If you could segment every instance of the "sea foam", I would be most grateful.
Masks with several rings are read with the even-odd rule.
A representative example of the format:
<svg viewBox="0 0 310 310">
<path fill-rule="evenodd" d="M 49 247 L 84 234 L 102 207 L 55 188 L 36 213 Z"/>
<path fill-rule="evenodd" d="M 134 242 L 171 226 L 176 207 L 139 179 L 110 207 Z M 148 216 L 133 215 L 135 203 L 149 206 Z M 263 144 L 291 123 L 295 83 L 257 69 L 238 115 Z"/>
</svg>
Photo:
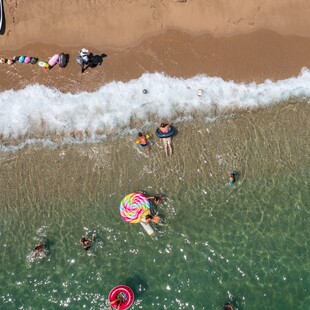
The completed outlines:
<svg viewBox="0 0 310 310">
<path fill-rule="evenodd" d="M 0 149 L 5 150 L 19 149 L 27 145 L 40 143 L 51 147 L 66 143 L 97 142 L 105 138 L 110 134 L 119 134 L 137 131 L 135 125 L 140 127 L 154 125 L 163 120 L 167 119 L 174 120 L 181 116 L 186 117 L 192 117 L 198 114 L 208 119 L 229 113 L 238 110 L 267 106 L 296 98 L 306 99 L 310 97 L 310 71 L 304 67 L 299 76 L 274 82 L 267 80 L 262 84 L 250 83 L 236 83 L 232 81 L 225 81 L 220 78 L 201 75 L 186 79 L 170 77 L 160 73 L 144 74 L 138 79 L 127 82 L 112 82 L 103 86 L 95 92 L 63 93 L 57 90 L 40 85 L 29 85 L 24 89 L 16 91 L 11 90 L 0 93 L 0 136 L 3 143 Z"/>
</svg>

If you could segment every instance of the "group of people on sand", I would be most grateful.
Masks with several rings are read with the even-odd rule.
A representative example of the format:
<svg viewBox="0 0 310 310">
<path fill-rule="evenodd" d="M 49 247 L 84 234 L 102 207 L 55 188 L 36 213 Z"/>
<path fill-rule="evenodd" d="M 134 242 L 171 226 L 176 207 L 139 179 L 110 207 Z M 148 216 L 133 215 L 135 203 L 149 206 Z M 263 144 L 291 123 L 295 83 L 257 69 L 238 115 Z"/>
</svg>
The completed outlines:
<svg viewBox="0 0 310 310">
<path fill-rule="evenodd" d="M 65 68 L 69 60 L 69 54 L 62 53 L 58 54 L 54 54 L 53 56 L 49 57 L 47 61 L 41 60 L 37 57 L 27 56 L 16 56 L 5 58 L 0 56 L 0 64 L 5 64 L 12 65 L 15 63 L 33 64 L 37 64 L 41 67 L 45 69 L 50 69 L 57 65 L 62 68 Z M 76 58 L 77 63 L 80 65 L 82 74 L 89 67 L 93 68 L 97 66 L 102 64 L 103 58 L 107 56 L 104 54 L 98 55 L 94 55 L 86 48 L 82 48 L 79 52 Z"/>
<path fill-rule="evenodd" d="M 138 138 L 136 139 L 136 143 L 140 145 L 143 149 L 145 149 L 148 156 L 150 155 L 150 144 L 149 140 L 150 136 L 149 134 L 144 134 L 140 132 L 138 134 Z M 163 137 L 159 138 L 163 141 L 166 156 L 172 156 L 173 154 L 172 141 L 172 136 L 174 135 L 172 135 L 168 137 Z M 163 121 L 157 130 L 161 133 L 164 134 L 168 134 L 171 129 L 171 124 L 170 122 L 164 123 Z"/>
</svg>

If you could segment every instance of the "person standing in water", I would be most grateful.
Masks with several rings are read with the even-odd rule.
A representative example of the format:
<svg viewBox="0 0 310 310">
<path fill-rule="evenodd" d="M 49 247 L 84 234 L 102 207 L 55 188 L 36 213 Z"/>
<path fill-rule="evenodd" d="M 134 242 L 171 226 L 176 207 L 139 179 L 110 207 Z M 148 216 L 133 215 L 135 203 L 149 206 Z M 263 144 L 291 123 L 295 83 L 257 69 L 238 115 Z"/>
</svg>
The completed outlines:
<svg viewBox="0 0 310 310">
<path fill-rule="evenodd" d="M 138 139 L 137 137 L 136 142 L 138 145 L 139 143 L 141 147 L 145 149 L 148 156 L 150 155 L 150 145 L 148 141 L 149 136 L 148 134 L 144 135 L 140 132 L 138 134 Z"/>
<path fill-rule="evenodd" d="M 166 138 L 162 138 L 166 155 L 168 156 L 168 155 L 172 156 L 173 153 L 172 148 L 172 137 L 168 137 Z M 171 126 L 170 122 L 166 123 L 161 123 L 160 127 L 159 128 L 160 132 L 164 133 L 168 133 L 170 130 L 170 126 Z"/>
</svg>

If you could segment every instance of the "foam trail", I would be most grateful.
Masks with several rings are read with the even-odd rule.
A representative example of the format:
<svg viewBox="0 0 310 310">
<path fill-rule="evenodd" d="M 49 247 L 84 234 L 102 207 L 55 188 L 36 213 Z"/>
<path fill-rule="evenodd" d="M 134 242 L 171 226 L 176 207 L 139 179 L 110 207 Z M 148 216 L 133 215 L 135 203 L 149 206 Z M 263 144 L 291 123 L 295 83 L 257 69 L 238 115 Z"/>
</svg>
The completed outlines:
<svg viewBox="0 0 310 310">
<path fill-rule="evenodd" d="M 82 141 L 95 142 L 100 141 L 110 133 L 131 131 L 133 122 L 138 122 L 140 127 L 151 119 L 156 122 L 168 118 L 172 120 L 180 116 L 194 116 L 197 112 L 201 116 L 209 117 L 229 113 L 237 109 L 256 108 L 262 106 L 266 106 L 295 98 L 310 98 L 310 71 L 304 67 L 299 76 L 274 82 L 267 80 L 262 84 L 251 83 L 247 84 L 230 81 L 225 81 L 220 78 L 213 78 L 206 76 L 197 76 L 187 79 L 169 77 L 159 73 L 145 74 L 138 79 L 127 82 L 112 82 L 103 86 L 97 91 L 92 93 L 84 92 L 75 94 L 65 93 L 40 85 L 31 85 L 19 91 L 10 90 L 0 93 L 0 133 L 2 141 L 6 141 L 6 149 L 10 149 L 10 141 L 14 141 L 15 149 L 17 140 L 20 148 L 28 144 L 45 143 L 50 146 L 74 142 L 72 132 L 80 132 Z M 197 89 L 202 89 L 201 97 L 197 95 Z M 147 94 L 143 94 L 142 89 L 147 89 Z M 60 135 L 61 139 L 54 139 Z"/>
</svg>

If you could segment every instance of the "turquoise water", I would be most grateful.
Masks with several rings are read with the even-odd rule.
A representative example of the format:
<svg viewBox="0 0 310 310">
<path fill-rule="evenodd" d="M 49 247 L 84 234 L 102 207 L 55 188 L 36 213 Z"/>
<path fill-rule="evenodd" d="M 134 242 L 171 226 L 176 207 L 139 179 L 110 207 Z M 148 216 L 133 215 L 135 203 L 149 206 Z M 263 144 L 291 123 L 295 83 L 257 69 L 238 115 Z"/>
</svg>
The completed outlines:
<svg viewBox="0 0 310 310">
<path fill-rule="evenodd" d="M 0 202 L 1 206 L 0 229 L 2 244 L 0 256 L 0 309 L 108 309 L 107 297 L 113 286 L 126 283 L 134 290 L 136 299 L 131 309 L 221 309 L 225 302 L 230 301 L 239 309 L 307 309 L 310 294 L 309 237 L 309 182 L 310 176 L 309 143 L 309 103 L 286 103 L 268 109 L 241 114 L 211 123 L 197 121 L 176 123 L 178 132 L 173 141 L 175 155 L 168 159 L 159 141 L 153 138 L 150 159 L 135 145 L 135 135 L 130 135 L 103 143 L 65 146 L 54 149 L 39 147 L 29 147 L 14 153 L 0 152 Z M 154 238 L 147 235 L 140 224 L 130 224 L 123 221 L 119 213 L 119 203 L 126 194 L 141 190 L 151 194 L 165 194 L 164 203 L 158 206 L 158 210 L 166 225 L 158 226 Z M 93 232 L 97 238 L 90 257 L 81 247 L 79 241 L 82 233 L 90 237 Z M 33 244 L 43 240 L 50 251 L 43 259 L 31 259 Z M 228 186 L 229 171 L 236 169 L 240 174 L 233 187 Z"/>
<path fill-rule="evenodd" d="M 220 309 L 226 301 L 231 300 L 240 309 L 306 309 L 309 302 L 309 203 L 309 165 L 303 169 L 283 169 L 283 173 L 275 175 L 271 172 L 268 177 L 246 179 L 241 176 L 233 187 L 216 184 L 207 185 L 202 182 L 200 186 L 189 188 L 180 184 L 178 195 L 174 193 L 158 209 L 168 225 L 159 227 L 155 238 L 148 237 L 139 224 L 131 225 L 121 220 L 118 207 L 121 197 L 104 198 L 99 193 L 73 199 L 56 199 L 52 201 L 44 201 L 25 190 L 14 202 L 3 206 L 0 221 L 2 243 L 1 264 L 1 309 L 107 309 L 107 294 L 117 284 L 127 284 L 135 290 L 136 299 L 132 309 Z M 28 259 L 32 245 L 43 239 L 49 247 L 49 256 L 32 262 Z M 94 256 L 88 256 L 79 245 L 79 238 L 84 232 L 89 236 L 93 231 L 96 235 L 96 245 L 93 252 Z"/>
</svg>

